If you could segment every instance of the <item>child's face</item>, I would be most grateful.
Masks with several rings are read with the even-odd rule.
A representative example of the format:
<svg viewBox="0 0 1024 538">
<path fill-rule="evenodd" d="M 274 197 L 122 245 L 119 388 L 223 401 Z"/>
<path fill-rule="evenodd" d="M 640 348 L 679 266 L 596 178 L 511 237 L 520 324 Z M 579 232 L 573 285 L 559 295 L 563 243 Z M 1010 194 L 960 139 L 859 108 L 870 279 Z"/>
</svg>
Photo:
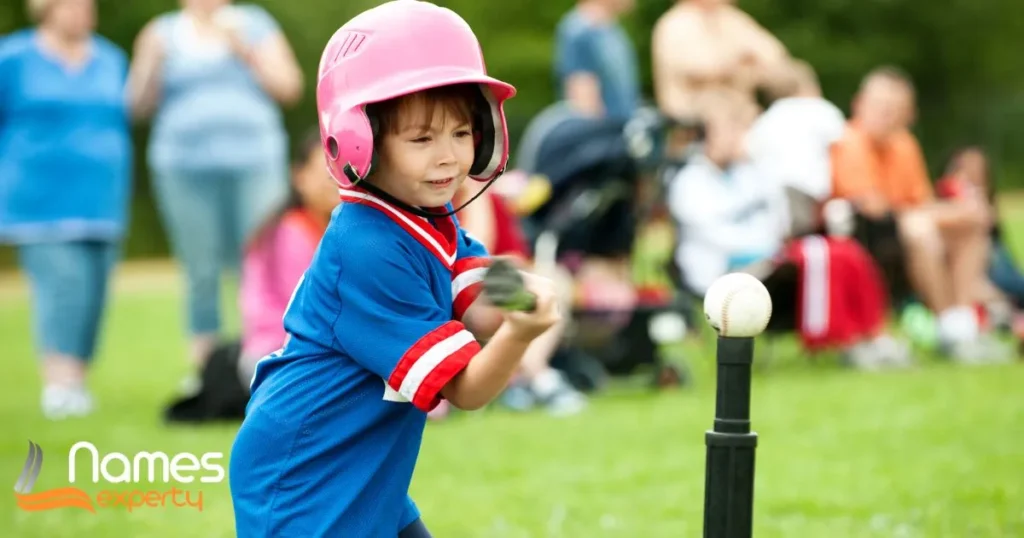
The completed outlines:
<svg viewBox="0 0 1024 538">
<path fill-rule="evenodd" d="M 971 183 L 980 187 L 987 187 L 987 162 L 985 156 L 980 152 L 972 150 L 963 153 L 960 157 L 958 165 L 960 174 Z"/>
<path fill-rule="evenodd" d="M 44 16 L 47 23 L 70 35 L 79 36 L 86 36 L 95 29 L 96 21 L 96 6 L 94 0 L 58 0 L 51 3 Z"/>
<path fill-rule="evenodd" d="M 326 159 L 323 150 L 318 146 L 311 150 L 304 162 L 296 168 L 293 174 L 293 182 L 305 208 L 325 218 L 329 218 L 330 214 L 339 202 L 338 186 L 330 176 L 326 166 Z"/>
<path fill-rule="evenodd" d="M 738 113 L 734 110 L 723 110 L 714 111 L 708 115 L 706 123 L 706 151 L 708 158 L 717 164 L 723 166 L 741 158 L 744 152 L 744 138 L 750 123 L 747 119 L 747 115 Z"/>
<path fill-rule="evenodd" d="M 912 123 L 913 113 L 913 98 L 911 90 L 900 82 L 881 77 L 867 82 L 856 98 L 854 104 L 854 117 L 868 134 L 877 140 L 885 140 L 897 131 L 907 128 Z"/>
<path fill-rule="evenodd" d="M 417 207 L 440 207 L 450 202 L 467 177 L 475 155 L 474 137 L 470 124 L 456 118 L 442 106 L 434 106 L 434 113 L 429 125 L 423 125 L 416 120 L 427 116 L 427 104 L 423 99 L 410 102 L 402 111 L 398 126 L 394 133 L 387 133 L 382 138 L 380 146 L 380 172 L 373 177 L 375 185 L 404 202 Z"/>
</svg>

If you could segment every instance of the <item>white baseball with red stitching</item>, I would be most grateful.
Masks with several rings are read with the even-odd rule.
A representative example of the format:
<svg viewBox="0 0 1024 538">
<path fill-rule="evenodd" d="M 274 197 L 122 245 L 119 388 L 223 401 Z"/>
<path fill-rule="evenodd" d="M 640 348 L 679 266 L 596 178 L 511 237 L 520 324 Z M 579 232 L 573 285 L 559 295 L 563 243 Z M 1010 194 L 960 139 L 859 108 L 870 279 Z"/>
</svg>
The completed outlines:
<svg viewBox="0 0 1024 538">
<path fill-rule="evenodd" d="M 708 322 L 722 337 L 754 337 L 764 332 L 772 313 L 772 302 L 768 290 L 758 279 L 748 273 L 730 273 L 719 278 L 710 287 L 705 295 L 704 302 L 705 316 Z"/>
</svg>

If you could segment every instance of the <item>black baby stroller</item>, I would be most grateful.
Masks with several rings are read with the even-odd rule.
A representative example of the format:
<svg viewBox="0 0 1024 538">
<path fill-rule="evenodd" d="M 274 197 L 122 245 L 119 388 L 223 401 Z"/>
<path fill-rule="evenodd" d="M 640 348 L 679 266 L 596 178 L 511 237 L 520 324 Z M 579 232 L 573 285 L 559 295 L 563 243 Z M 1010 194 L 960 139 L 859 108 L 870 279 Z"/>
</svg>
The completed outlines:
<svg viewBox="0 0 1024 538">
<path fill-rule="evenodd" d="M 637 194 L 646 186 L 657 185 L 658 181 L 645 182 L 661 164 L 666 123 L 657 111 L 643 108 L 630 120 L 594 118 L 575 113 L 565 102 L 547 107 L 530 122 L 516 152 L 515 170 L 535 178 L 542 177 L 549 185 L 549 197 L 525 218 L 524 226 L 533 243 L 535 263 L 543 268 L 557 265 L 574 274 L 583 259 L 590 257 L 630 257 L 639 225 L 652 207 Z M 686 321 L 671 297 L 653 301 L 641 301 L 629 311 L 612 311 L 576 306 L 573 311 L 569 342 L 552 364 L 566 372 L 576 385 L 584 390 L 599 387 L 609 375 L 632 375 L 639 367 L 651 367 L 656 386 L 676 386 L 688 383 L 688 374 L 682 364 L 665 360 L 666 349 L 686 336 Z"/>
</svg>

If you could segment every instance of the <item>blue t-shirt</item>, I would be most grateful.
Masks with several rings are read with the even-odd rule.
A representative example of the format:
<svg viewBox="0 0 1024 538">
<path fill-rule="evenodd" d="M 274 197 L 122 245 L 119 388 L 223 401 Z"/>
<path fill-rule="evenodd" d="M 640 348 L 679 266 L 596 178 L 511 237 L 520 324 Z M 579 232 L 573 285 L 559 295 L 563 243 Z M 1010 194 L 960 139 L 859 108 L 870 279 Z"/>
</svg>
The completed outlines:
<svg viewBox="0 0 1024 538">
<path fill-rule="evenodd" d="M 640 83 L 636 51 L 624 29 L 616 23 L 599 24 L 589 20 L 574 8 L 562 18 L 556 29 L 556 52 L 555 57 L 556 77 L 559 83 L 559 94 L 564 100 L 565 82 L 570 76 L 577 73 L 589 73 L 596 77 L 600 84 L 603 103 L 607 115 L 612 118 L 629 119 L 640 104 Z"/>
<path fill-rule="evenodd" d="M 479 292 L 482 274 L 489 260 L 485 249 L 463 232 L 454 218 L 436 219 L 436 226 L 359 190 L 346 190 L 310 266 L 295 291 L 283 320 L 288 336 L 284 348 L 257 363 L 248 410 L 233 447 L 229 471 L 238 537 L 297 537 L 394 538 L 399 531 L 420 516 L 408 493 L 428 412 L 440 402 L 440 389 L 464 368 L 481 347 L 458 319 Z"/>
<path fill-rule="evenodd" d="M 82 66 L 69 66 L 41 49 L 36 30 L 24 30 L 0 38 L 0 241 L 18 243 L 82 239 L 117 240 L 125 231 L 131 183 L 132 147 L 124 89 L 127 75 L 127 57 L 120 48 L 100 36 L 92 37 L 90 55 Z"/>
<path fill-rule="evenodd" d="M 287 161 L 287 136 L 279 106 L 262 87 L 251 69 L 226 46 L 204 43 L 195 35 L 191 21 L 179 11 L 157 18 L 156 29 L 166 50 L 161 77 L 161 100 L 158 104 L 149 141 L 148 161 L 151 167 L 158 172 L 199 170 L 234 171 L 278 167 Z M 259 6 L 234 4 L 223 8 L 218 15 L 237 27 L 240 36 L 249 46 L 258 47 L 280 30 L 277 22 Z"/>
</svg>

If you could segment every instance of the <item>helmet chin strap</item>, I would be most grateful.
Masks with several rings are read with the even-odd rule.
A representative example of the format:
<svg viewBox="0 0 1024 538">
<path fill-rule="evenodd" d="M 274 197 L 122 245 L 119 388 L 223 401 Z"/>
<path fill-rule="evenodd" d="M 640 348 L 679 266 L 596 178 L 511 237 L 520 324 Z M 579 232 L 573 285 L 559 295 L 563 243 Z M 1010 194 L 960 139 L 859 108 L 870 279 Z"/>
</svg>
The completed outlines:
<svg viewBox="0 0 1024 538">
<path fill-rule="evenodd" d="M 354 186 L 358 186 L 385 201 L 400 208 L 423 218 L 432 219 L 449 217 L 460 211 L 478 198 L 504 173 L 504 169 L 499 170 L 497 174 L 485 184 L 483 188 L 471 198 L 459 207 L 450 211 L 442 213 L 428 211 L 422 208 L 410 205 L 398 199 L 366 180 L 369 175 L 359 176 L 350 164 L 346 164 L 344 168 L 345 175 Z"/>
</svg>

